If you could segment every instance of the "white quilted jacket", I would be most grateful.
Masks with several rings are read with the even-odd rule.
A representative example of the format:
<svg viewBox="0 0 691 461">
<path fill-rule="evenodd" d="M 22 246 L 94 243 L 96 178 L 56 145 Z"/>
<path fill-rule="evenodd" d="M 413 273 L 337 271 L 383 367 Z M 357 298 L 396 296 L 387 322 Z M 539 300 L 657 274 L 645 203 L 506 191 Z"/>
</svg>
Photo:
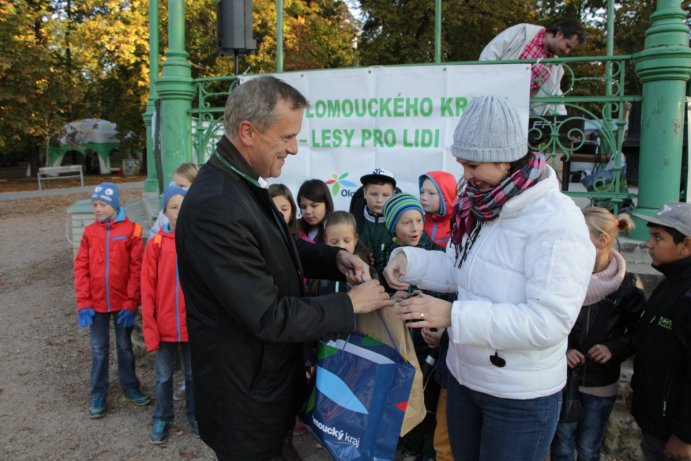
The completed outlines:
<svg viewBox="0 0 691 461">
<path fill-rule="evenodd" d="M 595 251 L 581 212 L 571 199 L 560 192 L 555 172 L 547 166 L 542 181 L 507 202 L 496 220 L 485 223 L 461 268 L 455 268 L 456 251 L 451 243 L 445 252 L 436 252 L 407 247 L 399 250 L 405 252 L 408 261 L 407 274 L 403 279 L 422 288 L 442 292 L 458 292 L 458 299 L 452 306 L 452 326 L 449 330 L 450 346 L 447 361 L 451 374 L 462 384 L 474 390 L 502 398 L 527 399 L 550 395 L 562 389 L 566 380 L 566 357 L 567 337 L 581 307 L 594 265 Z M 501 368 L 491 364 L 489 358 L 496 350 L 507 366 Z"/>
</svg>

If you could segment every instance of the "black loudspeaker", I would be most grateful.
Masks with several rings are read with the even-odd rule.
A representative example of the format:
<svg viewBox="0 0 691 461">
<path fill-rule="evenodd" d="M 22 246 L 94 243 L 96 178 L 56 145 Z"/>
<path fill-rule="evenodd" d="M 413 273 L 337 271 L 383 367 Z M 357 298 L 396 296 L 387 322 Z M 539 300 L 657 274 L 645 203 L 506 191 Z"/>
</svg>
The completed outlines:
<svg viewBox="0 0 691 461">
<path fill-rule="evenodd" d="M 256 50 L 257 46 L 253 37 L 252 22 L 252 0 L 219 0 L 217 4 L 217 29 L 218 45 L 220 55 L 229 55 L 246 54 Z"/>
</svg>

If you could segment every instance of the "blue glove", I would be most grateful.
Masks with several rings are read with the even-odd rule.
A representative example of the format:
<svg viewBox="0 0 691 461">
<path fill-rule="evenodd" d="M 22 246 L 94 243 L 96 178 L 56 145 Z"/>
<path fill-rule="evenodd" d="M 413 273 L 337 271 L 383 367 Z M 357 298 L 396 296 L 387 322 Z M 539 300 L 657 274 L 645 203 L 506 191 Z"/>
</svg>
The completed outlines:
<svg viewBox="0 0 691 461">
<path fill-rule="evenodd" d="M 93 319 L 95 312 L 93 308 L 86 308 L 78 311 L 78 325 L 82 328 L 93 325 Z"/>
<path fill-rule="evenodd" d="M 135 320 L 135 314 L 128 310 L 122 309 L 119 314 L 116 323 L 126 328 L 133 327 Z"/>
</svg>

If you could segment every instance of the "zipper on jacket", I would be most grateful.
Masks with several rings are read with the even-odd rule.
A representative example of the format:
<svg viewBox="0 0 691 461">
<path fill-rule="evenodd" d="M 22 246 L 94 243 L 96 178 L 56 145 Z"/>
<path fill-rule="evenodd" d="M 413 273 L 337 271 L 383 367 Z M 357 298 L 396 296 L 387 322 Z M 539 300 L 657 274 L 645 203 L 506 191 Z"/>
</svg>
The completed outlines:
<svg viewBox="0 0 691 461">
<path fill-rule="evenodd" d="M 669 396 L 671 386 L 670 384 L 670 380 L 671 382 L 669 375 L 666 376 L 664 391 L 662 405 L 662 418 L 666 417 L 667 403 Z"/>
<path fill-rule="evenodd" d="M 106 300 L 107 312 L 111 312 L 111 307 L 109 293 L 109 249 L 110 235 L 111 225 L 110 221 L 107 225 L 106 238 L 106 248 L 105 271 L 105 290 Z"/>
<path fill-rule="evenodd" d="M 592 326 L 590 323 L 591 319 L 590 318 L 591 316 L 592 306 L 588 308 L 586 316 L 586 330 L 582 338 L 582 346 L 585 350 L 585 341 L 588 337 L 589 332 Z M 583 364 L 581 371 L 579 380 L 581 383 L 585 383 L 585 377 L 587 373 L 587 350 L 584 355 L 585 356 Z"/>
<path fill-rule="evenodd" d="M 176 324 L 177 342 L 181 342 L 180 314 L 179 301 L 179 277 L 177 257 L 176 258 L 176 267 L 175 290 L 175 296 L 176 318 Z"/>
</svg>

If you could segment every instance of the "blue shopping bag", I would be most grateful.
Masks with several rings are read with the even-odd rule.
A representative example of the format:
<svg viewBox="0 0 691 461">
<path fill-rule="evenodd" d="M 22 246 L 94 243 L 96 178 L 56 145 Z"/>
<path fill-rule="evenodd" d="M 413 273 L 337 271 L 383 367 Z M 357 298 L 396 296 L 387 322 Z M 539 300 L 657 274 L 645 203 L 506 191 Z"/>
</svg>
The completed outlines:
<svg viewBox="0 0 691 461">
<path fill-rule="evenodd" d="M 315 385 L 307 401 L 301 418 L 333 458 L 340 461 L 370 460 L 393 461 L 403 420 L 416 369 L 403 359 L 396 349 L 376 339 L 358 333 L 354 333 L 345 339 L 319 341 Z"/>
</svg>

